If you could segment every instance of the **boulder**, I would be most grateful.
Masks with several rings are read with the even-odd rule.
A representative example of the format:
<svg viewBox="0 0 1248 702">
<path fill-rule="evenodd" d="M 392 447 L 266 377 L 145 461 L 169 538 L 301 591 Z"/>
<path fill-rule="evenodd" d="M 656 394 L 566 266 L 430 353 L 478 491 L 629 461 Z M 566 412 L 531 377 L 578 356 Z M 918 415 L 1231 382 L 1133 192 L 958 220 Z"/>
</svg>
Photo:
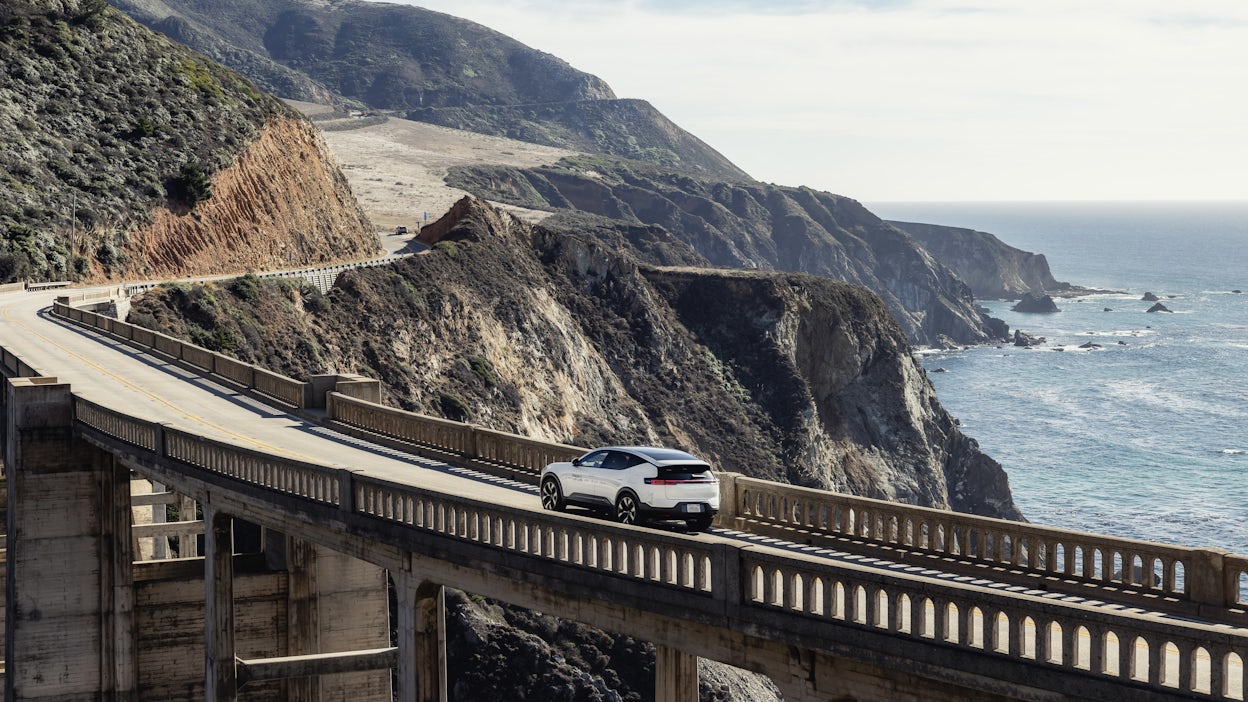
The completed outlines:
<svg viewBox="0 0 1248 702">
<path fill-rule="evenodd" d="M 1147 310 L 1148 313 L 1153 313 L 1164 312 L 1169 313 L 1173 311 L 1164 306 L 1161 302 L 1158 302 Z"/>
<path fill-rule="evenodd" d="M 1102 309 L 1105 312 L 1112 312 L 1114 308 L 1106 307 Z"/>
<path fill-rule="evenodd" d="M 1080 349 L 1085 349 L 1090 350 L 1103 348 L 1103 346 L 1099 344 L 1089 341 L 1079 346 Z"/>
<path fill-rule="evenodd" d="M 1243 291 L 1239 289 L 1237 289 L 1230 291 L 1234 294 L 1241 294 L 1244 292 Z"/>
<path fill-rule="evenodd" d="M 1014 337 L 1014 346 L 1019 347 L 1029 348 L 1041 345 L 1047 342 L 1047 338 L 1033 336 L 1019 330 L 1015 330 Z"/>
<path fill-rule="evenodd" d="M 1021 300 L 1011 308 L 1012 311 L 1026 313 L 1042 313 L 1047 314 L 1060 312 L 1050 295 L 1030 292 L 1025 294 Z"/>
<path fill-rule="evenodd" d="M 1142 298 L 1141 297 L 1142 301 L 1157 302 L 1160 298 L 1152 292 L 1146 292 Z"/>
</svg>

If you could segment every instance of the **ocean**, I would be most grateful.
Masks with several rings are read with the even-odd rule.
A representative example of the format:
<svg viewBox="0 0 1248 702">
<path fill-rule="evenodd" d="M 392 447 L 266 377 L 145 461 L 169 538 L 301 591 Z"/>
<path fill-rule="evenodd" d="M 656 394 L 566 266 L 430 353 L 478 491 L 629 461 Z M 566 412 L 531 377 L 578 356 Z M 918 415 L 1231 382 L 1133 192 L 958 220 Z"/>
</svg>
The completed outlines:
<svg viewBox="0 0 1248 702">
<path fill-rule="evenodd" d="M 1045 255 L 1056 280 L 1117 292 L 1056 301 L 1061 312 L 1050 315 L 1011 313 L 1010 302 L 987 300 L 981 303 L 1014 328 L 1049 340 L 1040 350 L 1025 350 L 1005 345 L 918 354 L 943 404 L 984 451 L 1005 466 L 1016 502 L 1030 522 L 1187 546 L 1217 547 L 1248 555 L 1248 202 L 1212 203 L 874 203 L 866 206 L 885 219 L 959 226 L 989 232 L 1016 248 Z M 1153 292 L 1172 313 L 1148 313 L 1144 293 Z M 1090 341 L 1101 348 L 1080 349 Z"/>
</svg>

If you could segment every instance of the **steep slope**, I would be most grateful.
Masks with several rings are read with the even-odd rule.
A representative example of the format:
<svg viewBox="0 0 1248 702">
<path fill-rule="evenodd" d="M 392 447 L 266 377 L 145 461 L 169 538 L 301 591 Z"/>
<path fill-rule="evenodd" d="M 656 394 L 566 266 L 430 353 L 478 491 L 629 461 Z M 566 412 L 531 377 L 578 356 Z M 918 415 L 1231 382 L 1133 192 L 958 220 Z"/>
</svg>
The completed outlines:
<svg viewBox="0 0 1248 702">
<path fill-rule="evenodd" d="M 904 232 L 886 223 L 849 198 L 803 188 L 788 188 L 751 181 L 725 181 L 697 177 L 607 158 L 566 158 L 554 166 L 532 169 L 478 167 L 453 169 L 448 182 L 480 197 L 537 209 L 554 209 L 558 214 L 546 222 L 547 226 L 576 232 L 582 225 L 582 218 L 562 213 L 585 213 L 626 223 L 660 227 L 688 245 L 715 266 L 800 272 L 844 280 L 868 287 L 882 298 L 911 341 L 922 345 L 973 344 L 1006 337 L 1005 325 L 985 317 L 976 309 L 970 289 Z"/>
<path fill-rule="evenodd" d="M 141 27 L 98 0 L 52 2 L 16 0 L 0 8 L 0 184 L 0 279 L 35 278 L 99 279 L 238 270 L 246 267 L 369 255 L 377 248 L 376 239 L 317 132 L 308 122 L 237 75 Z"/>
<path fill-rule="evenodd" d="M 1054 278 L 1044 255 L 1026 252 L 1010 246 L 1001 241 L 993 234 L 964 228 L 918 223 L 889 221 L 892 225 L 904 231 L 921 244 L 932 256 L 951 269 L 970 286 L 976 297 L 982 299 L 1016 299 L 1028 292 L 1042 292 L 1052 295 L 1071 296 L 1094 292 L 1088 289 L 1058 281 Z"/>
<path fill-rule="evenodd" d="M 676 444 L 706 455 L 723 468 L 768 478 L 945 508 L 1017 518 L 1002 470 L 964 437 L 941 406 L 903 336 L 877 296 L 844 282 L 798 274 L 643 266 L 595 242 L 524 223 L 468 198 L 423 233 L 434 243 L 432 252 L 383 268 L 346 272 L 326 299 L 296 287 L 239 282 L 227 290 L 180 286 L 134 301 L 132 319 L 301 377 L 318 372 L 362 372 L 383 380 L 389 401 L 413 409 L 547 439 L 589 445 L 614 442 Z"/>
<path fill-rule="evenodd" d="M 809 275 L 641 265 L 615 246 L 527 224 L 468 198 L 421 234 L 433 245 L 431 252 L 389 266 L 345 272 L 327 296 L 299 283 L 244 277 L 219 286 L 165 286 L 134 300 L 129 319 L 297 376 L 321 372 L 361 372 L 383 380 L 388 402 L 454 419 L 582 445 L 641 442 L 678 445 L 704 455 L 726 470 L 897 500 L 1019 519 L 1003 470 L 964 435 L 940 405 L 899 329 L 878 298 L 860 287 Z M 551 700 L 645 700 L 653 683 L 653 650 L 647 643 L 453 592 L 448 597 L 449 680 L 457 699 L 523 698 L 536 692 Z M 775 687 L 763 678 L 703 661 L 699 698 L 714 702 L 779 700 Z M 607 230 L 681 261 L 682 248 L 656 242 L 653 229 Z"/>
<path fill-rule="evenodd" d="M 712 148 L 667 120 L 649 105 L 639 101 L 617 101 L 607 83 L 560 60 L 472 22 L 412 6 L 347 0 L 330 3 L 294 0 L 112 0 L 120 8 L 146 24 L 250 76 L 279 97 L 320 102 L 320 90 L 363 108 L 406 112 L 410 118 L 491 135 L 510 136 L 545 145 L 581 149 L 652 161 L 731 178 L 745 174 Z"/>
</svg>

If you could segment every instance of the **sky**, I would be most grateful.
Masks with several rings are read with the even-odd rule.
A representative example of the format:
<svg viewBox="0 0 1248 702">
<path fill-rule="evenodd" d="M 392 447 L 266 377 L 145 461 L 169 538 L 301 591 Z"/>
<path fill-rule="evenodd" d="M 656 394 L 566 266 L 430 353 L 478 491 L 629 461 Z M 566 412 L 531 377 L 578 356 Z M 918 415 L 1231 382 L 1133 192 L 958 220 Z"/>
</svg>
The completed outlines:
<svg viewBox="0 0 1248 702">
<path fill-rule="evenodd" d="M 868 201 L 1117 200 L 1248 200 L 1248 0 L 404 0 L 412 4 L 476 21 L 604 79 L 619 97 L 644 99 L 759 180 L 790 186 L 804 185 Z"/>
</svg>

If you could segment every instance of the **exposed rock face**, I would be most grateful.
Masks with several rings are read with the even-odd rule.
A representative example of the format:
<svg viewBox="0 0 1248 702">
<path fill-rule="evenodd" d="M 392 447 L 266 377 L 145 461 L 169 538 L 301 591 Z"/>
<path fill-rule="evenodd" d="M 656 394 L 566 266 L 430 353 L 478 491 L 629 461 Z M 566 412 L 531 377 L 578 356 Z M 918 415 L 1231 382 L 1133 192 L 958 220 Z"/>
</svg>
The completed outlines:
<svg viewBox="0 0 1248 702">
<path fill-rule="evenodd" d="M 586 445 L 641 442 L 678 445 L 705 455 L 722 468 L 767 478 L 938 507 L 1017 518 L 1003 471 L 955 427 L 879 298 L 856 286 L 806 275 L 698 269 L 646 268 L 595 243 L 519 222 L 477 201 L 464 200 L 430 231 L 439 233 L 432 252 L 386 268 L 353 271 L 342 276 L 327 305 L 314 304 L 293 315 L 289 289 L 251 304 L 227 292 L 210 293 L 215 305 L 202 304 L 205 293 L 176 288 L 134 303 L 132 319 L 210 344 L 223 335 L 245 357 L 294 375 L 342 371 L 361 372 L 381 378 L 393 403 L 538 437 Z"/>
<path fill-rule="evenodd" d="M 1142 301 L 1155 302 L 1159 301 L 1160 298 L 1155 294 L 1151 292 L 1146 292 L 1141 299 Z"/>
<path fill-rule="evenodd" d="M 1158 302 L 1147 310 L 1148 313 L 1168 313 L 1173 311 L 1168 308 L 1161 302 Z"/>
<path fill-rule="evenodd" d="M 1055 280 L 1044 255 L 1027 252 L 1005 244 L 993 234 L 965 228 L 907 222 L 891 221 L 889 223 L 910 234 L 937 260 L 955 272 L 972 290 L 977 299 L 1015 299 L 1028 292 L 1042 290 L 1050 294 L 1065 296 L 1088 293 L 1093 291 Z"/>
<path fill-rule="evenodd" d="M 222 286 L 170 286 L 133 300 L 130 319 L 295 375 L 317 372 L 361 372 L 382 379 L 389 402 L 494 427 L 582 445 L 641 442 L 678 445 L 710 458 L 723 470 L 993 516 L 1019 519 L 1004 471 L 943 410 L 902 334 L 878 297 L 857 286 L 808 275 L 645 266 L 605 245 L 522 223 L 478 201 L 465 199 L 423 233 L 434 246 L 430 253 L 389 266 L 347 272 L 327 297 L 296 285 L 247 278 Z M 456 699 L 522 698 L 540 689 L 543 700 L 649 700 L 654 651 L 647 643 L 452 592 L 448 596 L 449 681 Z M 763 677 L 703 661 L 700 698 L 713 702 L 780 700 L 779 693 Z"/>
<path fill-rule="evenodd" d="M 1056 313 L 1060 311 L 1050 295 L 1030 292 L 1025 294 L 1019 302 L 1014 305 L 1010 310 L 1025 313 L 1034 313 L 1047 314 Z"/>
<path fill-rule="evenodd" d="M 376 239 L 315 131 L 296 113 L 234 73 L 138 25 L 103 2 L 11 0 L 0 11 L 0 157 L 0 279 L 118 280 L 163 275 L 174 276 L 365 256 L 378 248 Z"/>
<path fill-rule="evenodd" d="M 534 208 L 562 211 L 545 224 L 566 231 L 581 230 L 586 216 L 661 227 L 716 266 L 727 268 L 764 269 L 809 273 L 864 285 L 880 296 L 913 344 L 938 346 L 944 336 L 956 344 L 976 344 L 1004 337 L 1002 325 L 990 322 L 974 305 L 970 289 L 948 269 L 938 263 L 909 236 L 878 218 L 852 199 L 804 188 L 786 188 L 750 181 L 724 181 L 705 179 L 603 159 L 566 160 L 555 167 L 532 169 L 494 168 L 452 169 L 451 184 L 486 198 Z"/>
<path fill-rule="evenodd" d="M 161 208 L 152 214 L 152 223 L 135 231 L 125 244 L 129 258 L 143 263 L 130 274 L 154 278 L 272 268 L 286 268 L 371 257 L 380 251 L 377 235 L 359 207 L 319 133 L 305 119 L 273 119 L 241 156 L 213 179 L 213 198 L 195 207 L 194 213 Z"/>
</svg>

